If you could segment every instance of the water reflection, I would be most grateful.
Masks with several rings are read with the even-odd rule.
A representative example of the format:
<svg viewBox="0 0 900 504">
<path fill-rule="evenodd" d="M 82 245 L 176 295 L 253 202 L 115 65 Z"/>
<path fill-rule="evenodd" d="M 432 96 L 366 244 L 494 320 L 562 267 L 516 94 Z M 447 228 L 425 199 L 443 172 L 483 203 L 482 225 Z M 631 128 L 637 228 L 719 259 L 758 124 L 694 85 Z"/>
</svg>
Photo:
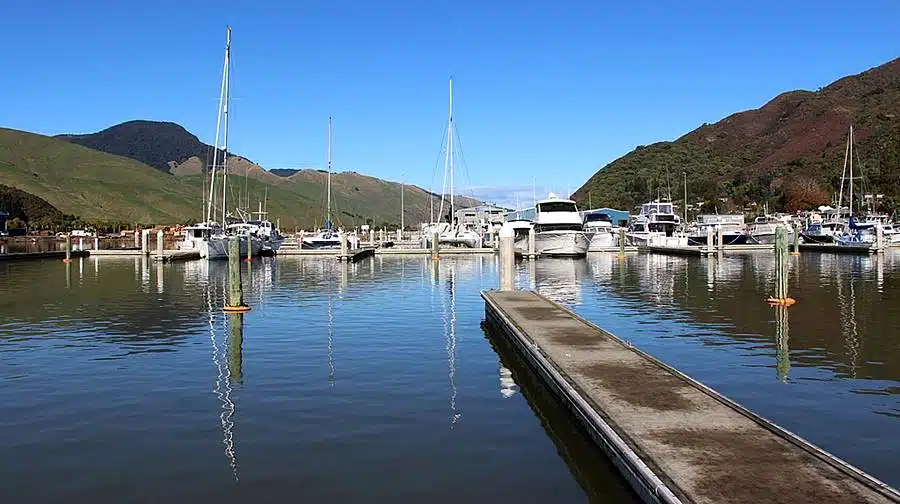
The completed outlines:
<svg viewBox="0 0 900 504">
<path fill-rule="evenodd" d="M 640 500 L 627 485 L 610 461 L 580 424 L 561 404 L 515 349 L 488 322 L 481 322 L 485 337 L 498 355 L 501 378 L 501 392 L 504 397 L 512 397 L 518 390 L 525 399 L 572 474 L 585 492 L 590 503 L 637 504 Z"/>
<path fill-rule="evenodd" d="M 445 284 L 448 291 L 447 301 L 445 303 L 445 297 L 441 295 L 442 305 L 442 318 L 444 322 L 445 343 L 448 365 L 448 376 L 450 391 L 449 407 L 450 411 L 450 424 L 451 430 L 459 420 L 461 416 L 457 408 L 456 363 L 456 327 L 457 323 L 456 302 L 456 262 L 449 262 Z M 434 261 L 436 265 L 439 261 Z"/>
<path fill-rule="evenodd" d="M 220 403 L 220 413 L 219 417 L 222 434 L 223 450 L 235 481 L 239 480 L 237 457 L 234 442 L 233 428 L 235 424 L 233 418 L 236 411 L 236 405 L 232 398 L 233 385 L 241 382 L 243 374 L 242 366 L 243 314 L 224 314 L 219 307 L 224 302 L 225 296 L 217 298 L 218 282 L 213 281 L 208 284 L 205 297 L 209 332 L 212 351 L 212 360 L 216 370 L 215 386 L 213 390 Z M 221 327 L 222 333 L 228 335 L 227 345 L 220 345 L 217 333 L 217 326 Z M 224 280 L 221 286 L 225 287 Z"/>
<path fill-rule="evenodd" d="M 775 306 L 775 321 L 776 333 L 775 337 L 776 345 L 776 368 L 779 381 L 787 383 L 790 366 L 789 343 L 789 309 L 785 306 Z"/>
<path fill-rule="evenodd" d="M 582 280 L 588 276 L 588 267 L 586 259 L 545 258 L 535 261 L 527 261 L 527 266 L 534 285 L 534 290 L 553 301 L 568 306 L 576 306 L 582 304 Z"/>
</svg>

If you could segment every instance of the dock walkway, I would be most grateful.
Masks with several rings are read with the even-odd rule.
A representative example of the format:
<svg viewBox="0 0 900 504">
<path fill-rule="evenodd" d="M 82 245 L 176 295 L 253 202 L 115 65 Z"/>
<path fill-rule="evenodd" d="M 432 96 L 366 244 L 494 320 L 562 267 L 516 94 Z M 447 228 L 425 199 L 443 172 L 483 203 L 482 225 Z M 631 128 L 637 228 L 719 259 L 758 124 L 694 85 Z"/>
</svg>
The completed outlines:
<svg viewBox="0 0 900 504">
<path fill-rule="evenodd" d="M 709 388 L 631 346 L 535 292 L 524 291 L 484 291 L 487 324 L 513 344 L 542 379 L 583 424 L 645 502 L 674 503 L 782 503 L 803 504 L 900 503 L 900 494 L 896 490 L 751 412 Z"/>
</svg>

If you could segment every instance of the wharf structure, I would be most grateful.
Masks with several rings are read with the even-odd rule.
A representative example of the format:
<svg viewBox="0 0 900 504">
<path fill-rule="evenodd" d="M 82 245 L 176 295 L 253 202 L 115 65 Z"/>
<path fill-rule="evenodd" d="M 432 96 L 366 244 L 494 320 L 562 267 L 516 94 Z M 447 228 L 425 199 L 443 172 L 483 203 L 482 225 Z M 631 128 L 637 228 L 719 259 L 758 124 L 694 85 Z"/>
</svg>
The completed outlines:
<svg viewBox="0 0 900 504">
<path fill-rule="evenodd" d="M 567 407 L 612 461 L 641 498 L 647 503 L 899 503 L 900 492 L 756 414 L 533 291 L 484 291 L 486 325 L 490 334 L 511 344 L 563 405 Z"/>
</svg>

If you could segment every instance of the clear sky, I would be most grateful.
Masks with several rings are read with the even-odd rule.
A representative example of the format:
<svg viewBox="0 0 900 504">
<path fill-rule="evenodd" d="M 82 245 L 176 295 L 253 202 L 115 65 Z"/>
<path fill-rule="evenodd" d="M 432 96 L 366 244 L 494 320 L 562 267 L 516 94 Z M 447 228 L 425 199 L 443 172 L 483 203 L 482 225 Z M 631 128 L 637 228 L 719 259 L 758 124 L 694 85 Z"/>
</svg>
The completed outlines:
<svg viewBox="0 0 900 504">
<path fill-rule="evenodd" d="M 758 107 L 781 92 L 798 88 L 814 89 L 900 56 L 900 1 L 872 0 L 856 3 L 817 1 L 603 1 L 459 0 L 455 2 L 368 0 L 213 2 L 189 0 L 26 1 L 0 0 L 0 125 L 48 134 L 92 132 L 129 119 L 176 121 L 211 144 L 214 133 L 226 24 L 233 26 L 232 120 L 229 148 L 269 168 L 324 166 L 327 116 L 335 116 L 334 169 L 351 170 L 428 187 L 442 179 L 436 171 L 446 119 L 448 77 L 454 75 L 456 120 L 466 163 L 457 169 L 457 191 L 511 203 L 514 188 L 529 200 L 533 178 L 540 193 L 573 191 L 600 167 L 640 145 L 670 139 L 739 110 Z"/>
</svg>

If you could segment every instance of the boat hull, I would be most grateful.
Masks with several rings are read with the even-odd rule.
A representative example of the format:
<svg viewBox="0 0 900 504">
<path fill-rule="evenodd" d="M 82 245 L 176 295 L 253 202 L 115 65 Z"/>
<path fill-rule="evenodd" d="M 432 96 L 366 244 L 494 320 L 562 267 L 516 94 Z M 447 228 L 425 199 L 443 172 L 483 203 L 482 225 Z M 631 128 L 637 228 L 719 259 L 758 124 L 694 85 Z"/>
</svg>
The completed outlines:
<svg viewBox="0 0 900 504">
<path fill-rule="evenodd" d="M 611 231 L 603 230 L 595 232 L 590 241 L 588 251 L 600 251 L 618 246 L 618 234 Z"/>
<path fill-rule="evenodd" d="M 748 235 L 744 233 L 728 233 L 723 235 L 723 242 L 727 245 L 740 245 L 756 243 L 761 243 L 754 240 Z M 707 245 L 707 235 L 688 235 L 688 245 L 699 246 L 703 246 Z M 713 236 L 715 240 L 715 235 L 713 235 Z"/>
<path fill-rule="evenodd" d="M 212 260 L 222 260 L 228 258 L 228 243 L 231 236 L 212 236 L 201 242 L 199 250 L 201 258 Z M 259 256 L 262 246 L 262 241 L 255 237 L 239 236 L 239 245 L 240 257 L 246 257 L 249 245 L 251 257 L 255 256 Z"/>
<path fill-rule="evenodd" d="M 817 235 L 807 234 L 801 233 L 801 237 L 805 243 L 820 244 L 833 244 L 835 241 L 833 235 Z"/>
<path fill-rule="evenodd" d="M 542 256 L 555 257 L 584 257 L 589 249 L 593 233 L 577 231 L 546 231 L 544 232 L 535 233 L 535 253 Z M 528 251 L 528 237 L 526 236 L 515 242 L 515 248 L 517 253 L 526 254 Z"/>
</svg>

